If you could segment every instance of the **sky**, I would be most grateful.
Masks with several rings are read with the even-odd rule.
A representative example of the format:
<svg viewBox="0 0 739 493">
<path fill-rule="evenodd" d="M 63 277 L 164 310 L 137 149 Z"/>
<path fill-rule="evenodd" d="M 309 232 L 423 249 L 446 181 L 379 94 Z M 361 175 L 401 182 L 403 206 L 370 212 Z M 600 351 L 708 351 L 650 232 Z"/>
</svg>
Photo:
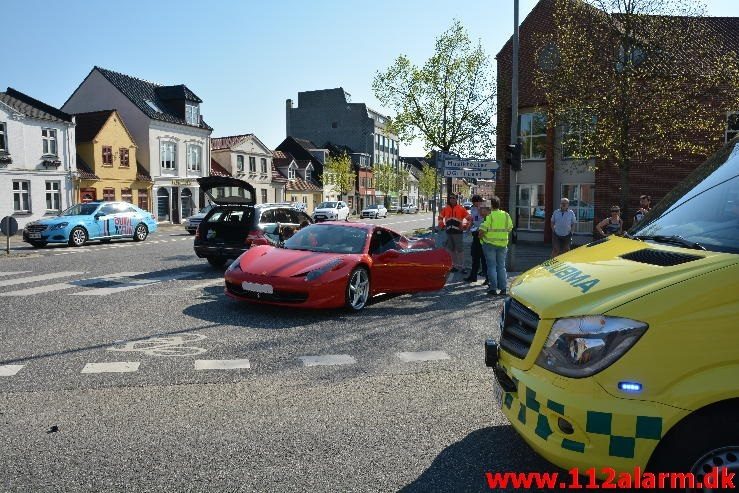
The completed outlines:
<svg viewBox="0 0 739 493">
<path fill-rule="evenodd" d="M 2 0 L 3 39 L 7 40 L 0 56 L 0 91 L 9 86 L 53 106 L 60 108 L 95 65 L 165 85 L 185 84 L 202 99 L 201 115 L 214 130 L 212 137 L 253 133 L 272 149 L 285 138 L 285 99 L 296 101 L 300 91 L 340 87 L 351 94 L 352 102 L 362 102 L 392 117 L 392 113 L 375 99 L 371 86 L 375 74 L 388 68 L 401 53 L 420 66 L 432 55 L 435 39 L 459 18 L 473 40 L 480 40 L 491 61 L 513 32 L 513 0 L 373 0 L 210 0 L 123 0 L 109 1 L 73 0 L 55 3 L 44 0 Z M 709 0 L 706 4 L 708 16 L 739 16 L 736 0 Z M 420 143 L 401 143 L 401 155 L 421 155 L 425 153 Z M 520 0 L 520 21 L 524 20 L 537 1 Z"/>
</svg>

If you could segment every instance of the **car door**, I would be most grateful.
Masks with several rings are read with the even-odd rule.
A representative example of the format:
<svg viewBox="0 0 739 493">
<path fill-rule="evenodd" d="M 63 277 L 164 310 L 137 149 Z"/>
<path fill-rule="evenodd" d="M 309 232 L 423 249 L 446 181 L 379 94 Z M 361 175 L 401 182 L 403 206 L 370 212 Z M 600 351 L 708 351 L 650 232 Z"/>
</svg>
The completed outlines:
<svg viewBox="0 0 739 493">
<path fill-rule="evenodd" d="M 415 278 L 414 255 L 406 253 L 401 244 L 401 236 L 396 233 L 383 228 L 375 228 L 370 243 L 370 254 L 373 260 L 372 275 L 373 291 L 378 292 L 404 292 L 414 290 L 416 285 Z"/>
<path fill-rule="evenodd" d="M 116 233 L 115 217 L 118 212 L 118 207 L 116 203 L 107 203 L 102 205 L 95 215 L 96 237 L 103 238 L 113 238 L 121 236 Z M 91 238 L 93 238 L 91 233 Z"/>
<path fill-rule="evenodd" d="M 349 213 L 348 206 L 343 202 L 339 202 L 338 204 L 338 208 L 337 219 L 342 220 L 343 220 L 347 218 Z"/>
</svg>

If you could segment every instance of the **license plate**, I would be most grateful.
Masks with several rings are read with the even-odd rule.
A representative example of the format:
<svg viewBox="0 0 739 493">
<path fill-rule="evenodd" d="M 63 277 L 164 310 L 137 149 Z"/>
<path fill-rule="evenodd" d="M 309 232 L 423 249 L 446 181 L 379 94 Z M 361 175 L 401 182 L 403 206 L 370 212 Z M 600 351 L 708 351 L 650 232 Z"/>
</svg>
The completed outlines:
<svg viewBox="0 0 739 493">
<path fill-rule="evenodd" d="M 268 284 L 263 284 L 247 282 L 242 282 L 242 289 L 246 291 L 269 294 L 273 294 L 273 286 Z"/>
<path fill-rule="evenodd" d="M 41 233 L 29 233 L 29 238 L 36 239 L 40 239 L 41 237 Z"/>
<path fill-rule="evenodd" d="M 493 384 L 494 401 L 500 409 L 503 405 L 503 398 L 505 393 L 499 383 L 494 379 Z"/>
</svg>

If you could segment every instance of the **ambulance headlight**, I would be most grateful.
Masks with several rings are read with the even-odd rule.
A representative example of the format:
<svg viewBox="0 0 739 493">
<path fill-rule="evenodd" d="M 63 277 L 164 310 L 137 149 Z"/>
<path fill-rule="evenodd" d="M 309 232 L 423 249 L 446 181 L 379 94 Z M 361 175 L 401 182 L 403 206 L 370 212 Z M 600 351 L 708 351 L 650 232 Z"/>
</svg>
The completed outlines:
<svg viewBox="0 0 739 493">
<path fill-rule="evenodd" d="M 601 316 L 578 317 L 557 319 L 553 325 L 545 345 L 537 359 L 537 365 L 564 376 L 575 378 L 588 377 L 608 367 L 626 353 L 644 333 L 648 327 L 646 323 L 625 318 Z"/>
</svg>

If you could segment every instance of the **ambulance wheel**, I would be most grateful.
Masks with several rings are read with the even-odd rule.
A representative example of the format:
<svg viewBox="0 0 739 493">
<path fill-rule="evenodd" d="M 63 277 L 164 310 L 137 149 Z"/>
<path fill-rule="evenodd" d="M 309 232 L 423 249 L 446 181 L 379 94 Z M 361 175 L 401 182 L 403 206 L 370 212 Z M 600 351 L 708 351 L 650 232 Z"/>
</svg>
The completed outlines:
<svg viewBox="0 0 739 493">
<path fill-rule="evenodd" d="M 675 488 L 671 491 L 698 491 L 711 492 L 719 489 L 721 485 L 721 468 L 726 467 L 729 474 L 733 473 L 739 475 L 739 410 L 735 399 L 726 405 L 722 403 L 697 412 L 683 420 L 665 436 L 656 449 L 648 465 L 649 470 L 655 472 L 689 472 L 694 474 L 696 481 L 703 483 L 714 467 L 719 468 L 718 478 L 719 484 L 715 486 L 711 484 L 700 489 Z"/>
</svg>

